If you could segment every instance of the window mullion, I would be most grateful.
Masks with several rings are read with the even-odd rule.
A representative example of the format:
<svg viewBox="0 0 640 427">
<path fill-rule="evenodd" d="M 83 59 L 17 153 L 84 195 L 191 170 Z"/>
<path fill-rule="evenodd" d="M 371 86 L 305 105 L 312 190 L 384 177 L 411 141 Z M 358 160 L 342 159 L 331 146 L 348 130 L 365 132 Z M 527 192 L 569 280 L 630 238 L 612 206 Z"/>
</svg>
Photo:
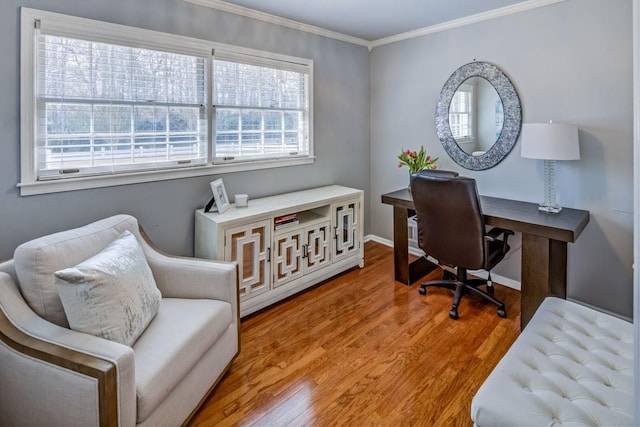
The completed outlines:
<svg viewBox="0 0 640 427">
<path fill-rule="evenodd" d="M 266 149 L 265 140 L 265 124 L 264 115 L 265 115 L 264 111 L 260 111 L 260 145 L 261 145 L 260 149 L 262 154 L 265 154 L 265 147 Z"/>
<path fill-rule="evenodd" d="M 239 151 L 239 155 L 242 156 L 243 152 L 243 128 L 244 130 L 243 123 L 243 110 L 241 109 L 239 110 L 239 114 L 238 121 L 239 119 L 238 128 L 238 139 Z"/>
<path fill-rule="evenodd" d="M 280 112 L 279 119 L 280 117 L 280 139 L 281 141 L 282 151 L 286 151 L 286 127 L 285 114 L 284 112 Z"/>
<path fill-rule="evenodd" d="M 169 161 L 171 157 L 170 148 L 170 113 L 171 115 L 170 107 L 167 107 L 167 111 L 165 115 L 165 140 L 166 148 L 165 146 L 166 156 L 164 160 Z"/>
<path fill-rule="evenodd" d="M 89 139 L 90 161 L 90 166 L 95 166 L 95 115 L 94 117 L 95 111 L 93 106 L 91 106 L 90 112 L 90 130 Z"/>
</svg>

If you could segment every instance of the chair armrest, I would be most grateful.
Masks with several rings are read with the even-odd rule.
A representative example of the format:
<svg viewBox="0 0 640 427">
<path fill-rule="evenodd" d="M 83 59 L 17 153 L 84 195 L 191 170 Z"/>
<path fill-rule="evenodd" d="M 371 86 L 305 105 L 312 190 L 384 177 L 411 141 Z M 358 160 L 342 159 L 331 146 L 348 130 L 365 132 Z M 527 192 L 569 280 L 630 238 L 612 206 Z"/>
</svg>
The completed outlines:
<svg viewBox="0 0 640 427">
<path fill-rule="evenodd" d="M 144 239 L 143 248 L 157 285 L 164 297 L 175 298 L 206 299 L 213 299 L 225 301 L 231 304 L 234 317 L 237 317 L 239 312 L 237 263 L 176 256 L 166 254 L 155 248 L 141 228 L 140 232 Z"/>
<path fill-rule="evenodd" d="M 121 344 L 61 327 L 40 318 L 25 302 L 10 275 L 0 272 L 0 338 L 1 344 L 24 356 L 41 361 L 45 369 L 50 369 L 54 377 L 63 378 L 79 374 L 96 380 L 98 392 L 98 413 L 94 417 L 102 425 L 134 425 L 136 417 L 135 365 L 134 353 L 131 348 Z M 41 384 L 41 378 L 34 376 L 23 380 L 35 384 Z M 61 391 L 52 384 L 50 392 L 52 397 Z M 65 398 L 70 399 L 75 390 L 65 390 Z M 33 411 L 46 410 L 46 406 L 41 408 L 34 402 Z M 29 399 L 29 396 L 11 396 L 15 398 Z M 6 390 L 11 394 L 10 386 L 6 385 Z M 10 362 L 3 360 L 3 364 Z"/>
<path fill-rule="evenodd" d="M 514 232 L 510 230 L 497 227 L 495 227 L 491 229 L 485 234 L 485 237 L 490 239 L 491 240 L 496 240 L 499 236 L 504 234 L 504 238 L 507 239 L 509 235 L 513 235 L 515 233 Z"/>
<path fill-rule="evenodd" d="M 497 227 L 494 227 L 488 231 L 485 235 L 485 251 L 488 252 L 488 243 L 494 241 L 499 240 L 499 236 L 503 236 L 503 251 L 506 253 L 508 250 L 508 238 L 510 235 L 514 235 L 514 232 L 510 230 Z"/>
</svg>

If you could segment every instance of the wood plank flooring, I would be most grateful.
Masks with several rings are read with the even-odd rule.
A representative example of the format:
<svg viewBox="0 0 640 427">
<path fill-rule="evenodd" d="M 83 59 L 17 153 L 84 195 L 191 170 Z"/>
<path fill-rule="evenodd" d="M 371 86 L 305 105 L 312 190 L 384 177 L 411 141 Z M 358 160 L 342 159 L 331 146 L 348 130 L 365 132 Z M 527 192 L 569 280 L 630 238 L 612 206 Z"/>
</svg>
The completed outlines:
<svg viewBox="0 0 640 427">
<path fill-rule="evenodd" d="M 418 282 L 409 288 L 393 280 L 393 249 L 370 241 L 365 246 L 365 267 L 347 272 L 314 288 L 241 320 L 241 352 L 227 374 L 190 422 L 190 426 L 240 425 L 245 426 L 398 426 L 406 425 L 435 426 L 471 426 L 470 400 L 486 377 L 519 334 L 520 314 L 520 292 L 497 285 L 495 295 L 506 303 L 508 319 L 497 317 L 496 307 L 472 295 L 465 295 L 459 309 L 460 318 L 456 321 L 448 318 L 453 292 L 446 289 L 430 289 L 427 296 L 418 295 Z M 423 279 L 436 279 L 442 273 L 438 269 Z"/>
</svg>

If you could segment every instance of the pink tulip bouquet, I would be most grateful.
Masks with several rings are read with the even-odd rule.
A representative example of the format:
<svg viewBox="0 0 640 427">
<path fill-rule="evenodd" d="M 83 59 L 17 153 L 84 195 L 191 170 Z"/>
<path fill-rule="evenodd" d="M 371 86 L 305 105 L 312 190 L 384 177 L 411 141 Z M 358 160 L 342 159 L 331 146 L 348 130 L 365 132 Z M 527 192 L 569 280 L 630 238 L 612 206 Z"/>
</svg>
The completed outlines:
<svg viewBox="0 0 640 427">
<path fill-rule="evenodd" d="M 419 172 L 425 169 L 436 169 L 436 164 L 438 158 L 433 159 L 430 155 L 426 155 L 425 149 L 422 145 L 418 152 L 404 149 L 398 157 L 399 162 L 397 167 L 408 166 L 410 175 L 414 173 Z"/>
</svg>

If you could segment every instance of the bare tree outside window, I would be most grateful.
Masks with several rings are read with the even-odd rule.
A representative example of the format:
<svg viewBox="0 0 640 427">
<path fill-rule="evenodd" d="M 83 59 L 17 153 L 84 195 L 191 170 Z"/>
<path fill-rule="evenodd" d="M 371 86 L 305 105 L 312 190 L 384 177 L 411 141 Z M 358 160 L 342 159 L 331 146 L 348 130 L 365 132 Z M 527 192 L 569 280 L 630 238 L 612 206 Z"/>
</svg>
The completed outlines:
<svg viewBox="0 0 640 427">
<path fill-rule="evenodd" d="M 214 158 L 219 159 L 258 156 L 272 156 L 297 154 L 306 156 L 309 152 L 309 123 L 308 74 L 300 72 L 216 59 L 214 63 L 214 103 L 216 107 L 216 137 L 214 147 Z"/>
<path fill-rule="evenodd" d="M 205 94 L 204 58 L 41 34 L 38 45 L 38 62 L 40 82 L 38 95 L 41 112 L 38 147 L 39 170 L 44 177 L 68 170 L 86 170 L 106 168 L 114 171 L 153 166 L 159 163 L 176 162 L 206 161 L 206 118 L 204 114 Z"/>
</svg>

